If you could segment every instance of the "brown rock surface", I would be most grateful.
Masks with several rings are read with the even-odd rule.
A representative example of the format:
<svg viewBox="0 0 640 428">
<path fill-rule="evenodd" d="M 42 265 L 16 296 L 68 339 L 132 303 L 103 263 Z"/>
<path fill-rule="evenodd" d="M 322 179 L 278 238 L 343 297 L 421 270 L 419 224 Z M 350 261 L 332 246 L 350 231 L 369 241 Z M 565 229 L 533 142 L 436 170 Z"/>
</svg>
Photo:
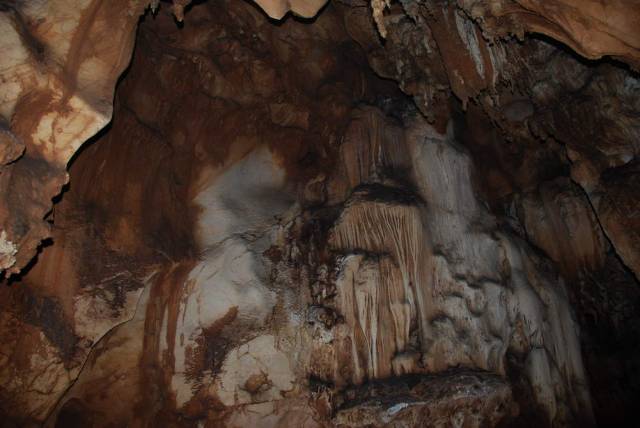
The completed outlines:
<svg viewBox="0 0 640 428">
<path fill-rule="evenodd" d="M 256 2 L 271 18 L 278 19 L 282 19 L 288 12 L 292 12 L 295 15 L 306 18 L 313 18 L 318 12 L 327 2 L 327 0 L 256 0 Z"/>
<path fill-rule="evenodd" d="M 3 236 L 0 248 L 0 273 L 17 274 L 32 259 L 41 241 L 51 235 L 45 219 L 51 209 L 51 199 L 57 196 L 68 179 L 65 167 L 78 148 L 111 120 L 113 92 L 117 80 L 130 60 L 136 27 L 140 16 L 151 2 L 147 0 L 104 2 L 96 0 L 52 0 L 34 3 L 6 2 L 0 5 L 0 34 L 3 40 L 0 49 L 3 59 L 0 75 L 0 115 L 10 126 L 8 130 L 0 124 L 0 163 L 1 167 L 0 185 L 3 201 L 0 211 L 0 226 Z M 289 11 L 305 17 L 313 17 L 326 1 L 287 1 L 259 1 L 268 14 L 275 18 L 281 18 Z M 25 151 L 19 166 L 4 165 L 21 155 Z M 181 1 L 175 6 L 181 11 L 190 1 Z"/>
<path fill-rule="evenodd" d="M 502 37 L 508 34 L 514 34 L 521 38 L 528 32 L 544 34 L 567 45 L 584 57 L 591 59 L 598 59 L 604 56 L 611 56 L 628 63 L 637 70 L 640 68 L 640 33 L 637 28 L 640 23 L 640 5 L 634 1 L 616 0 L 604 2 L 592 0 L 459 0 L 459 4 L 471 17 L 480 22 L 484 32 L 493 37 Z"/>
<path fill-rule="evenodd" d="M 13 276 L 0 294 L 0 418 L 16 425 L 76 426 L 553 426 L 626 425 L 640 396 L 638 340 L 640 276 L 639 199 L 640 84 L 637 74 L 616 61 L 584 61 L 605 56 L 639 68 L 638 9 L 624 2 L 522 1 L 333 1 L 286 0 L 247 2 L 174 0 L 172 9 L 155 2 L 44 1 L 0 3 L 0 269 Z M 113 98 L 114 88 L 130 57 L 136 35 L 136 53 Z M 156 12 L 139 18 L 149 3 Z"/>
<path fill-rule="evenodd" d="M 531 242 L 545 251 L 560 267 L 566 278 L 572 278 L 583 272 L 596 271 L 602 268 L 605 262 L 606 242 L 595 214 L 582 190 L 566 179 L 559 178 L 553 181 L 541 183 L 536 192 L 525 196 L 518 204 L 520 220 Z"/>
<path fill-rule="evenodd" d="M 510 388 L 498 377 L 491 376 L 484 373 L 463 373 L 457 374 L 445 374 L 439 377 L 401 378 L 387 384 L 381 382 L 348 391 L 347 394 L 355 397 L 354 402 L 339 410 L 336 416 L 336 427 L 349 427 L 386 426 L 392 427 L 409 426 L 449 426 L 457 424 L 470 427 L 495 426 L 512 412 L 517 412 L 517 407 L 512 400 Z"/>
<path fill-rule="evenodd" d="M 49 226 L 44 220 L 51 209 L 51 199 L 58 195 L 68 179 L 66 165 L 78 148 L 108 123 L 111 117 L 113 93 L 116 81 L 128 63 L 133 45 L 137 20 L 145 6 L 144 1 L 118 1 L 106 3 L 95 0 L 80 0 L 76 2 L 54 0 L 45 2 L 4 2 L 0 7 L 0 54 L 3 60 L 0 75 L 0 115 L 11 127 L 3 131 L 0 168 L 0 228 L 4 243 L 0 248 L 0 269 L 16 274 L 32 259 L 41 240 L 50 236 Z M 12 164 L 5 165 L 23 152 L 22 158 Z M 9 140 L 18 147 L 7 150 Z"/>
</svg>

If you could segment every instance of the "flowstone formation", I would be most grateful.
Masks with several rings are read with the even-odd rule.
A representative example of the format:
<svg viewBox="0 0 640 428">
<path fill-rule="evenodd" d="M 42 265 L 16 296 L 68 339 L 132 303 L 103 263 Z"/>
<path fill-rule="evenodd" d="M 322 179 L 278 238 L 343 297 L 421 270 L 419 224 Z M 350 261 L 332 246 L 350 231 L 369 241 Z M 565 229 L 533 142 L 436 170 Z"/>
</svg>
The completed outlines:
<svg viewBox="0 0 640 428">
<path fill-rule="evenodd" d="M 637 329 L 640 325 L 637 143 L 640 131 L 639 10 L 622 2 L 522 1 L 290 1 L 120 2 L 41 0 L 34 2 L 0 1 L 0 199 L 0 268 L 5 271 L 0 304 L 0 418 L 16 426 L 299 426 L 303 427 L 438 426 L 588 426 L 628 424 L 640 391 Z"/>
</svg>

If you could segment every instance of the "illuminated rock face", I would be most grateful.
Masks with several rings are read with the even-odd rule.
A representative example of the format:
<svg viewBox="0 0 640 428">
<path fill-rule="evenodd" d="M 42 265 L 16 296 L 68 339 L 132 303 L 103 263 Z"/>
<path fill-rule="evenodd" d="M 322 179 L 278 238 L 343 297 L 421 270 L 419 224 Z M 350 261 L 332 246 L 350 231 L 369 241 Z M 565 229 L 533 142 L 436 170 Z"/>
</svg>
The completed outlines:
<svg viewBox="0 0 640 428">
<path fill-rule="evenodd" d="M 621 367 L 632 373 L 634 362 L 620 363 L 633 351 L 639 250 L 635 234 L 636 171 L 637 77 L 610 64 L 587 65 L 546 42 L 528 40 L 521 45 L 499 38 L 509 32 L 534 31 L 555 36 L 551 17 L 542 28 L 521 12 L 506 20 L 496 2 L 452 5 L 441 2 L 403 2 L 402 7 L 373 1 L 378 26 L 384 26 L 386 41 L 381 43 L 367 1 L 332 2 L 311 23 L 290 18 L 276 26 L 254 5 L 233 0 L 192 4 L 177 0 L 140 23 L 134 60 L 116 92 L 113 123 L 80 153 L 70 166 L 71 185 L 50 215 L 50 200 L 67 180 L 66 164 L 82 143 L 110 121 L 114 83 L 129 60 L 136 23 L 147 3 L 45 1 L 0 5 L 7 65 L 2 71 L 0 138 L 0 268 L 15 273 L 28 263 L 43 237 L 53 237 L 24 276 L 0 290 L 0 345 L 0 396 L 0 417 L 20 425 L 85 426 L 590 426 L 597 420 L 614 422 Z M 605 31 L 615 19 L 576 45 L 567 40 L 576 26 L 557 37 L 588 57 L 611 55 L 635 65 L 635 40 Z M 324 1 L 257 1 L 269 17 L 314 16 Z M 602 330 L 628 344 L 604 360 Z M 628 44 L 622 53 L 602 33 Z M 519 1 L 516 10 L 537 8 Z M 481 31 L 497 37 L 488 45 Z"/>
<path fill-rule="evenodd" d="M 0 228 L 5 244 L 0 247 L 0 270 L 17 274 L 34 256 L 41 240 L 50 236 L 49 224 L 43 220 L 51 212 L 51 199 L 57 196 L 68 179 L 65 167 L 78 148 L 107 124 L 111 117 L 114 88 L 118 78 L 130 60 L 138 17 L 146 6 L 143 1 L 116 1 L 107 3 L 87 0 L 73 1 L 5 2 L 0 8 L 0 54 L 3 60 L 0 75 L 0 130 L 3 146 L 0 150 L 1 191 Z"/>
<path fill-rule="evenodd" d="M 318 12 L 327 2 L 327 0 L 257 0 L 256 2 L 271 18 L 278 19 L 282 19 L 289 11 L 296 15 L 307 18 L 313 18 Z"/>
</svg>

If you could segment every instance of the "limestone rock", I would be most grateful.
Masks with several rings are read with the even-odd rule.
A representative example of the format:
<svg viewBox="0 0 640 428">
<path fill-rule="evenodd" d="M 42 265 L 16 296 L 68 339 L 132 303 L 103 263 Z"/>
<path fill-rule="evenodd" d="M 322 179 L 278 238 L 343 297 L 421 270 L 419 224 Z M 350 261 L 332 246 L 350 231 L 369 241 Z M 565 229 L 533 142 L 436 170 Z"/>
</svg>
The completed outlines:
<svg viewBox="0 0 640 428">
<path fill-rule="evenodd" d="M 535 194 L 526 195 L 520 203 L 522 219 L 522 223 L 531 242 L 543 249 L 552 259 L 558 263 L 566 277 L 570 278 L 578 275 L 580 271 L 599 270 L 604 264 L 606 248 L 606 242 L 597 219 L 583 192 L 568 180 L 558 179 L 552 182 L 543 183 Z"/>
<path fill-rule="evenodd" d="M 465 11 L 480 22 L 484 32 L 492 36 L 502 36 L 510 33 L 515 34 L 522 38 L 526 32 L 541 33 L 567 45 L 584 57 L 591 59 L 597 59 L 607 55 L 612 56 L 626 62 L 637 69 L 640 65 L 640 35 L 636 27 L 640 22 L 640 13 L 637 8 L 622 0 L 604 3 L 596 1 L 558 0 L 551 1 L 529 0 L 462 0 L 458 2 Z"/>
<path fill-rule="evenodd" d="M 392 384 L 376 383 L 365 388 L 355 389 L 347 393 L 358 398 L 345 408 L 338 411 L 336 418 L 336 426 L 348 427 L 385 426 L 385 427 L 424 426 L 428 427 L 461 425 L 471 427 L 494 426 L 500 422 L 507 420 L 517 412 L 517 406 L 512 400 L 510 388 L 499 378 L 485 373 L 444 374 L 437 377 L 426 377 L 400 379 Z"/>
<path fill-rule="evenodd" d="M 113 92 L 117 80 L 129 61 L 138 17 L 146 6 L 143 1 L 120 1 L 107 4 L 99 1 L 85 0 L 74 2 L 54 0 L 23 3 L 10 2 L 0 7 L 0 23 L 2 67 L 0 74 L 0 114 L 5 122 L 10 124 L 9 131 L 13 136 L 2 130 L 2 164 L 14 159 L 24 150 L 23 158 L 11 165 L 1 166 L 0 191 L 2 198 L 0 213 L 0 228 L 17 247 L 15 259 L 1 267 L 11 273 L 17 273 L 32 259 L 41 240 L 50 236 L 48 225 L 43 220 L 51 209 L 51 199 L 57 196 L 68 179 L 65 167 L 78 148 L 108 123 L 111 117 Z M 16 147 L 11 149 L 6 148 L 9 142 Z"/>
<path fill-rule="evenodd" d="M 173 0 L 173 7 L 160 7 L 157 1 L 40 0 L 0 3 L 0 266 L 13 286 L 0 289 L 0 418 L 16 425 L 73 426 L 495 426 L 499 425 L 574 426 L 626 422 L 640 390 L 637 380 L 639 240 L 637 233 L 639 78 L 616 62 L 586 62 L 554 42 L 525 35 L 543 33 L 588 58 L 612 57 L 638 67 L 637 12 L 620 2 L 577 5 L 570 1 L 425 1 L 301 0 L 247 2 Z M 135 36 L 137 46 L 128 70 L 113 91 L 131 56 Z M 111 124 L 78 153 L 79 147 L 112 120 Z M 149 2 L 155 11 L 138 22 Z M 70 185 L 51 207 L 70 175 Z"/>
<path fill-rule="evenodd" d="M 271 17 L 277 19 L 281 19 L 290 11 L 294 14 L 306 18 L 313 18 L 324 5 L 326 4 L 327 0 L 255 0 L 258 5 Z"/>
</svg>

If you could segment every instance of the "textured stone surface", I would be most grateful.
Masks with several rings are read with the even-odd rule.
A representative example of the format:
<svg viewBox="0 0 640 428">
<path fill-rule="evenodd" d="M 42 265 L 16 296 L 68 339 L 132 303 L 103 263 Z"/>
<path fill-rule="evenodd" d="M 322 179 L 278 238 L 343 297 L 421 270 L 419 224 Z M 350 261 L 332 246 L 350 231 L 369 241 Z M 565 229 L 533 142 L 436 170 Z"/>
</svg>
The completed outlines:
<svg viewBox="0 0 640 428">
<path fill-rule="evenodd" d="M 67 180 L 66 166 L 80 145 L 109 121 L 114 84 L 130 56 L 135 26 L 147 3 L 50 1 L 0 4 L 3 63 L 0 98 L 0 269 L 24 273 L 0 291 L 0 417 L 19 425 L 75 426 L 167 425 L 182 426 L 417 426 L 443 425 L 591 426 L 593 405 L 599 424 L 626 424 L 638 394 L 638 236 L 638 76 L 614 62 L 585 62 L 556 42 L 526 37 L 521 44 L 507 38 L 508 34 L 542 33 L 593 59 L 608 55 L 637 68 L 637 14 L 620 3 L 585 3 L 577 15 L 572 2 L 335 1 L 312 20 L 325 1 L 258 1 L 258 6 L 234 0 L 204 3 L 180 0 L 145 17 L 139 28 L 135 58 L 117 93 L 113 123 L 77 155 L 70 168 L 71 186 L 51 212 L 51 200 Z M 50 236 L 34 265 L 27 265 L 45 236 Z"/>
<path fill-rule="evenodd" d="M 65 169 L 69 161 L 82 144 L 101 130 L 111 120 L 113 92 L 117 80 L 130 60 L 138 19 L 150 3 L 156 9 L 159 3 L 147 0 L 104 2 L 97 0 L 40 0 L 33 2 L 6 2 L 0 5 L 0 24 L 2 67 L 0 74 L 0 188 L 3 198 L 0 210 L 0 228 L 6 235 L 7 244 L 0 247 L 0 271 L 15 275 L 30 262 L 42 240 L 50 237 L 49 225 L 44 220 L 51 210 L 51 199 L 57 196 L 68 179 Z M 271 18 L 281 18 L 289 11 L 304 17 L 313 17 L 326 1 L 258 1 Z M 174 13 L 182 21 L 183 9 L 190 1 L 174 1 Z M 15 165 L 4 165 L 22 156 Z"/>
<path fill-rule="evenodd" d="M 584 24 L 568 25 L 571 20 L 593 12 L 592 4 L 563 21 L 568 32 L 558 36 L 542 31 L 553 38 L 525 37 L 521 43 L 501 37 L 520 25 L 523 34 L 531 29 L 526 27 L 538 18 L 536 11 L 521 15 L 523 2 L 510 2 L 509 8 L 492 10 L 487 2 L 458 2 L 464 13 L 448 2 L 403 2 L 383 10 L 386 39 L 382 44 L 366 30 L 374 25 L 359 1 L 345 1 L 344 19 L 350 33 L 367 52 L 370 65 L 381 75 L 398 81 L 400 89 L 412 96 L 419 110 L 441 131 L 449 117 L 454 117 L 454 134 L 469 150 L 476 164 L 475 188 L 491 206 L 502 225 L 527 239 L 553 259 L 568 281 L 571 299 L 582 323 L 589 331 L 581 336 L 584 348 L 594 350 L 587 369 L 600 379 L 609 375 L 610 383 L 600 381 L 592 388 L 601 403 L 596 406 L 601 424 L 624 424 L 634 413 L 632 404 L 640 395 L 638 378 L 618 382 L 618 375 L 638 360 L 624 355 L 640 346 L 633 336 L 639 317 L 631 316 L 627 305 L 634 307 L 638 288 L 636 260 L 640 245 L 635 233 L 635 191 L 630 189 L 637 178 L 638 130 L 638 74 L 611 60 L 586 61 L 556 41 L 561 41 L 587 55 L 577 44 L 598 36 L 600 25 L 609 25 L 607 19 L 594 25 L 595 29 L 579 41 L 567 42 L 562 38 Z M 605 354 L 615 346 L 602 338 L 607 324 L 620 345 L 620 353 Z M 638 31 L 631 29 L 623 36 L 638 40 Z M 628 302 L 619 294 L 624 287 L 630 295 Z M 540 25 L 556 26 L 551 16 Z M 633 21 L 636 12 L 631 12 L 621 19 Z M 514 12 L 499 19 L 490 14 Z M 620 315 L 627 320 L 621 324 L 612 320 Z M 468 19 L 471 15 L 478 19 L 475 26 Z M 617 8 L 620 4 L 610 3 L 601 6 Z M 607 274 L 612 277 L 609 287 L 605 285 Z M 555 2 L 545 2 L 543 6 L 555 7 Z M 617 57 L 633 66 L 633 60 Z M 451 92 L 462 102 L 452 101 Z M 569 178 L 576 184 L 566 185 Z"/>
<path fill-rule="evenodd" d="M 574 277 L 584 272 L 600 270 L 604 264 L 607 245 L 596 216 L 585 195 L 577 186 L 566 179 L 559 178 L 553 181 L 542 183 L 535 193 L 528 194 L 518 201 L 519 216 L 528 238 L 532 243 L 545 251 L 561 268 L 566 278 Z"/>
<path fill-rule="evenodd" d="M 584 57 L 591 59 L 598 59 L 606 55 L 625 61 L 638 70 L 640 66 L 640 35 L 637 28 L 640 23 L 640 13 L 632 2 L 621 0 L 602 2 L 594 0 L 555 0 L 551 1 L 535 0 L 460 0 L 459 4 L 471 17 L 480 22 L 484 32 L 492 37 L 514 34 L 521 38 L 528 32 L 544 34 L 567 45 Z"/>
<path fill-rule="evenodd" d="M 111 117 L 113 92 L 117 80 L 129 61 L 138 18 L 145 6 L 143 1 L 117 1 L 113 2 L 52 0 L 29 2 L 4 2 L 0 7 L 0 55 L 3 61 L 0 76 L 0 116 L 10 127 L 1 126 L 0 173 L 0 230 L 18 251 L 12 256 L 2 248 L 0 268 L 17 274 L 33 257 L 42 239 L 50 237 L 49 225 L 44 220 L 51 210 L 51 199 L 58 195 L 68 179 L 65 167 L 78 148 L 108 123 Z"/>
<path fill-rule="evenodd" d="M 327 0 L 256 0 L 256 3 L 271 17 L 277 19 L 281 19 L 290 11 L 295 15 L 307 18 L 313 18 L 318 12 L 327 2 Z"/>
<path fill-rule="evenodd" d="M 354 401 L 338 411 L 335 420 L 337 427 L 357 427 L 378 426 L 393 427 L 416 426 L 467 426 L 472 427 L 495 426 L 512 412 L 517 412 L 517 408 L 512 401 L 510 388 L 498 377 L 482 373 L 465 372 L 458 374 L 446 374 L 436 377 L 425 376 L 400 378 L 388 383 L 376 382 L 366 387 L 357 388 L 347 391 L 347 395 L 355 397 Z"/>
</svg>

